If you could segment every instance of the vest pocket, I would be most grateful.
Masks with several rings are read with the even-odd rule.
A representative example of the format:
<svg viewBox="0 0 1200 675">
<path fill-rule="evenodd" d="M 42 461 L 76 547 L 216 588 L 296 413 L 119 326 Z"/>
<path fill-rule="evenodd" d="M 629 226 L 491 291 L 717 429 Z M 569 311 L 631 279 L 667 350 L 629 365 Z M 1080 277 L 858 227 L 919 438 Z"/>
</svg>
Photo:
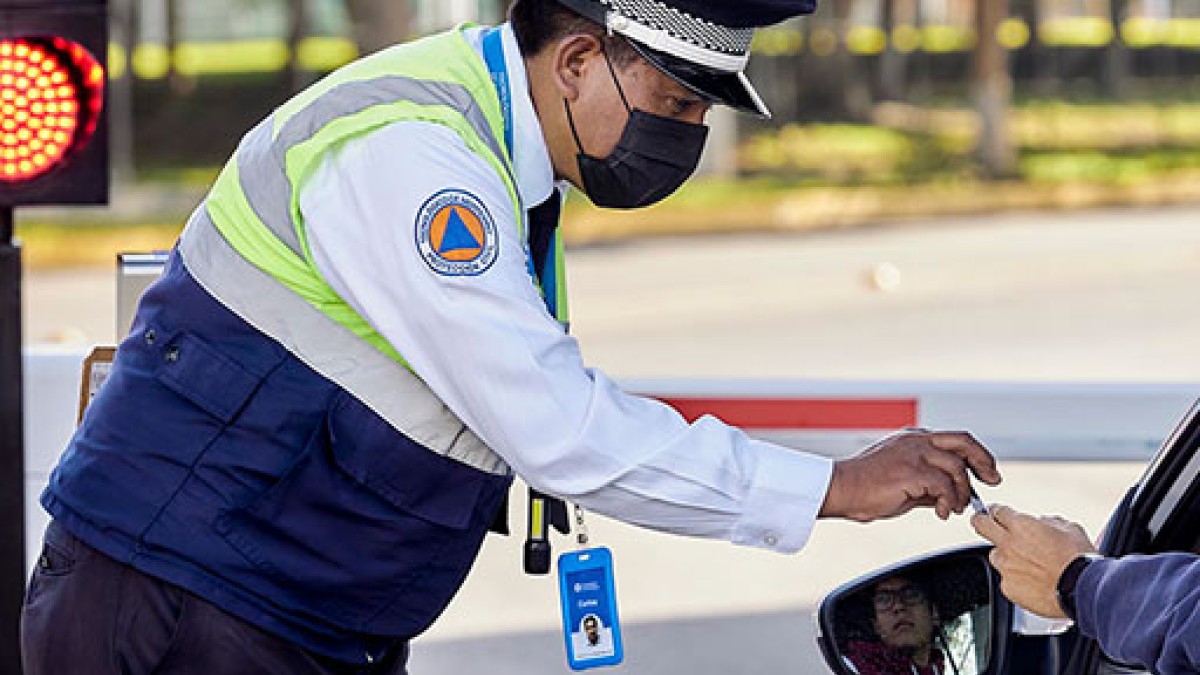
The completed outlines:
<svg viewBox="0 0 1200 675">
<path fill-rule="evenodd" d="M 157 321 L 142 319 L 138 332 L 128 336 L 119 347 L 111 374 L 89 406 L 85 419 L 56 470 L 51 492 L 65 507 L 85 515 L 95 525 L 135 539 L 143 534 L 169 506 L 173 510 L 181 488 L 191 480 L 205 455 L 251 402 L 260 386 L 281 360 L 280 351 L 263 342 L 240 364 L 216 346 L 196 333 L 179 329 L 178 323 Z"/>
<path fill-rule="evenodd" d="M 225 424 L 230 424 L 262 381 L 263 376 L 250 373 L 241 366 L 223 355 L 200 338 L 188 333 L 181 333 L 162 350 L 158 378 L 160 382 Z"/>
<path fill-rule="evenodd" d="M 258 571 L 270 599 L 291 613 L 320 619 L 342 629 L 398 636 L 415 635 L 425 628 L 449 601 L 475 557 L 499 496 L 507 486 L 507 477 L 494 477 L 435 454 L 404 437 L 352 398 L 342 395 L 332 407 L 322 428 L 314 434 L 294 465 L 277 482 L 248 505 L 223 513 L 215 524 L 220 535 Z"/>
</svg>

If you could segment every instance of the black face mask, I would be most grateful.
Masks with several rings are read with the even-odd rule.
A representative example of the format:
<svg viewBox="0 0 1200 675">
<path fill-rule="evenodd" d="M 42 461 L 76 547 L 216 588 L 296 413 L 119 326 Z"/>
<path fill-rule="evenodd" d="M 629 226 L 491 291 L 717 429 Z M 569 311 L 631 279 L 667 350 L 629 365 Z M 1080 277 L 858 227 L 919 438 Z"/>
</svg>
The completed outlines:
<svg viewBox="0 0 1200 675">
<path fill-rule="evenodd" d="M 577 157 L 585 193 L 597 207 L 621 209 L 639 208 L 657 203 L 677 190 L 694 172 L 699 163 L 708 133 L 708 126 L 684 122 L 630 108 L 611 63 L 605 52 L 604 57 L 629 117 L 620 139 L 608 158 L 600 159 L 589 155 L 582 149 L 569 104 L 564 98 L 569 124 L 579 150 Z"/>
</svg>

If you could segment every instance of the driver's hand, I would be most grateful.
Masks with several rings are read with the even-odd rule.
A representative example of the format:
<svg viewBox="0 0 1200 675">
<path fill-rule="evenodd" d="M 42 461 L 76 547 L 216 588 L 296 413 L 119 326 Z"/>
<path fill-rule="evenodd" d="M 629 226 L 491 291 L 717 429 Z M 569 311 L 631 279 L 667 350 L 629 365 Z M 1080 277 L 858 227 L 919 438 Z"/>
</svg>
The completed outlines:
<svg viewBox="0 0 1200 675">
<path fill-rule="evenodd" d="M 997 546 L 988 557 L 1001 576 L 1001 591 L 1013 602 L 1038 615 L 1050 618 L 1067 618 L 1057 599 L 1056 591 L 1059 578 L 1070 562 L 1082 554 L 1094 553 L 1097 549 L 1081 526 L 1056 516 L 1036 517 L 1022 513 L 1004 505 L 993 505 L 987 515 L 980 514 L 973 517 L 971 523 L 979 534 Z"/>
</svg>

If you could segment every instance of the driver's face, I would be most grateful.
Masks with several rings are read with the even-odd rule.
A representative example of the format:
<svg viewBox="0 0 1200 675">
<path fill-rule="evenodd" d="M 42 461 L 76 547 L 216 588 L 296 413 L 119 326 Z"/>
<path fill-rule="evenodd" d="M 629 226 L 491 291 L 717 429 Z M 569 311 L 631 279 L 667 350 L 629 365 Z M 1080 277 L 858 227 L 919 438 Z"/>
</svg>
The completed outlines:
<svg viewBox="0 0 1200 675">
<path fill-rule="evenodd" d="M 921 589 L 905 578 L 891 578 L 880 583 L 873 592 L 874 620 L 876 630 L 883 644 L 900 649 L 918 649 L 931 644 L 934 620 L 930 601 Z"/>
</svg>

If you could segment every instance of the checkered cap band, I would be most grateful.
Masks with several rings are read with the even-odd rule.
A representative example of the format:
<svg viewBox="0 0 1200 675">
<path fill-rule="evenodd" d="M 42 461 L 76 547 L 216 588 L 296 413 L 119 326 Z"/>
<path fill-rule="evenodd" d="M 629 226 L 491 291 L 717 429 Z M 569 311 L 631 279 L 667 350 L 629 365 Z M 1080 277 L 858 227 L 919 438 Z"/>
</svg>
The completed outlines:
<svg viewBox="0 0 1200 675">
<path fill-rule="evenodd" d="M 743 56 L 749 52 L 754 33 L 754 28 L 732 28 L 715 24 L 709 21 L 690 15 L 656 0 L 599 0 L 609 9 L 641 25 L 664 32 L 674 38 L 707 50 L 735 56 Z"/>
</svg>

